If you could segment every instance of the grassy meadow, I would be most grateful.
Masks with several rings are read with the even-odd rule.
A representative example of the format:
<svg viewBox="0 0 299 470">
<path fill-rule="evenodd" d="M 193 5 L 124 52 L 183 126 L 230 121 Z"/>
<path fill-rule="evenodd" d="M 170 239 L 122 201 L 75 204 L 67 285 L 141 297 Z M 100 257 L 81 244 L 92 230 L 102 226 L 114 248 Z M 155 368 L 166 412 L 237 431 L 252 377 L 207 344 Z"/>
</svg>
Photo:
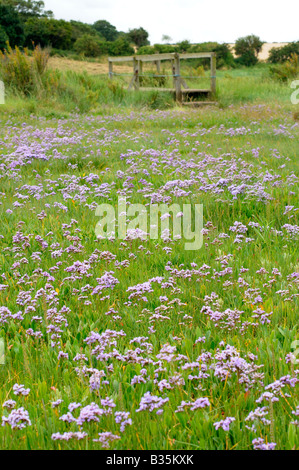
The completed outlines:
<svg viewBox="0 0 299 470">
<path fill-rule="evenodd" d="M 298 108 L 290 103 L 291 87 L 269 79 L 267 65 L 217 72 L 217 106 L 192 109 L 176 106 L 171 97 L 157 92 L 127 92 L 121 79 L 108 82 L 107 77 L 67 70 L 50 70 L 51 88 L 27 97 L 8 89 L 6 105 L 0 105 L 0 337 L 6 354 L 0 369 L 0 445 L 1 449 L 250 450 L 298 450 L 298 293 Z M 151 204 L 203 204 L 203 245 L 198 251 L 185 251 L 185 239 L 172 239 L 172 213 L 160 213 L 170 219 L 170 233 L 153 240 L 142 236 L 99 240 L 94 232 L 97 224 L 96 207 L 103 203 L 117 207 L 119 197 L 126 198 L 128 209 L 132 203 Z"/>
</svg>

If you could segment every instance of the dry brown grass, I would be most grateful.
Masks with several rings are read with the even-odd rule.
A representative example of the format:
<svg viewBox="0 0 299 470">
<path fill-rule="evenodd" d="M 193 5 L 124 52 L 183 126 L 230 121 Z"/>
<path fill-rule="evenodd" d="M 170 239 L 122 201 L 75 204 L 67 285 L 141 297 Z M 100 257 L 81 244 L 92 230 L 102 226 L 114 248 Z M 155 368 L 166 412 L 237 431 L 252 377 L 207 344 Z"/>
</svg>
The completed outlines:
<svg viewBox="0 0 299 470">
<path fill-rule="evenodd" d="M 66 58 L 55 57 L 51 57 L 48 64 L 49 68 L 65 71 L 69 70 L 77 72 L 82 72 L 84 71 L 91 75 L 108 74 L 108 62 L 107 58 L 103 59 L 100 61 L 94 62 L 74 60 Z M 132 73 L 132 66 L 124 65 L 117 65 L 115 64 L 113 68 L 114 72 L 119 73 Z"/>
</svg>

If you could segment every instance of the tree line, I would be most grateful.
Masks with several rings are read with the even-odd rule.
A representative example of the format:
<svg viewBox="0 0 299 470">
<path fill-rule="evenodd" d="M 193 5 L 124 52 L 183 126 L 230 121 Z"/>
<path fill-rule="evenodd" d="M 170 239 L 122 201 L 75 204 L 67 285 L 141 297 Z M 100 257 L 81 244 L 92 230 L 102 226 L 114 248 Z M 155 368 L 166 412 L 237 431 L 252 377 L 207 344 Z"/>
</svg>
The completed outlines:
<svg viewBox="0 0 299 470">
<path fill-rule="evenodd" d="M 135 49 L 131 46 L 141 47 L 149 44 L 147 31 L 141 27 L 132 29 L 127 32 L 118 31 L 116 27 L 105 20 L 98 20 L 92 25 L 77 21 L 68 21 L 54 19 L 52 11 L 46 11 L 44 2 L 40 0 L 0 0 L 0 50 L 5 49 L 7 42 L 12 46 L 33 48 L 35 44 L 44 47 L 51 46 L 54 50 L 73 51 L 87 56 L 96 57 L 104 54 L 115 55 L 126 55 L 135 54 Z"/>
</svg>

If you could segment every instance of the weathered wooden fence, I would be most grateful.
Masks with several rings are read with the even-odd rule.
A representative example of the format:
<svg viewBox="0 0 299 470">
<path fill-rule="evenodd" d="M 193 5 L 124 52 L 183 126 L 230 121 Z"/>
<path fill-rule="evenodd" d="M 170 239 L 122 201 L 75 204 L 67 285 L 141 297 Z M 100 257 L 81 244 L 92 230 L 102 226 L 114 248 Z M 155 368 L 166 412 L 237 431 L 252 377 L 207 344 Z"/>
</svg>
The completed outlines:
<svg viewBox="0 0 299 470">
<path fill-rule="evenodd" d="M 118 63 L 131 62 L 133 69 L 131 80 L 129 84 L 128 89 L 142 90 L 147 91 L 152 90 L 156 90 L 173 93 L 178 103 L 187 104 L 187 99 L 205 96 L 214 99 L 216 91 L 216 56 L 214 52 L 203 52 L 201 53 L 171 53 L 129 56 L 117 57 L 108 57 L 109 73 L 109 78 L 112 79 L 114 75 L 123 75 L 120 73 L 115 74 L 113 71 L 113 64 Z M 197 88 L 190 88 L 186 81 L 186 77 L 181 76 L 181 60 L 187 59 L 210 59 L 210 88 L 201 89 Z M 173 88 L 157 87 L 146 87 L 142 86 L 143 81 L 142 78 L 148 76 L 143 73 L 143 64 L 150 61 L 156 65 L 157 73 L 154 77 L 172 77 Z M 171 75 L 161 74 L 161 61 L 170 61 L 171 69 Z"/>
</svg>

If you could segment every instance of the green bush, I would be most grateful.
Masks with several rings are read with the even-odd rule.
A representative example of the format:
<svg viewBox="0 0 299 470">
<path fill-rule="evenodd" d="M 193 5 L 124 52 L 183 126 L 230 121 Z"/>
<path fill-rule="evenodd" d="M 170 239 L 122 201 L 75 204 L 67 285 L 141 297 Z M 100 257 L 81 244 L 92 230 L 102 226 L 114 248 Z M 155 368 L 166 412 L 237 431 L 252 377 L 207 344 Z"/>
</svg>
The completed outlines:
<svg viewBox="0 0 299 470">
<path fill-rule="evenodd" d="M 107 42 L 108 48 L 108 54 L 112 56 L 119 56 L 134 55 L 135 53 L 134 49 L 131 46 L 129 42 L 126 38 L 122 37 L 121 37 L 112 42 Z"/>
<path fill-rule="evenodd" d="M 240 57 L 238 57 L 235 59 L 237 64 L 246 66 L 248 67 L 256 65 L 258 63 L 258 59 L 255 54 L 254 51 L 250 50 L 246 50 Z"/>
<path fill-rule="evenodd" d="M 292 54 L 290 59 L 287 61 L 285 63 L 271 66 L 269 70 L 270 76 L 274 79 L 283 82 L 287 82 L 288 80 L 296 78 L 299 74 L 299 64 L 298 55 L 296 54 Z"/>
<path fill-rule="evenodd" d="M 216 53 L 217 67 L 217 68 L 221 68 L 226 66 L 231 67 L 235 67 L 235 60 L 231 51 L 228 45 L 226 44 L 217 44 L 219 45 L 213 47 L 212 51 Z"/>
<path fill-rule="evenodd" d="M 178 52 L 182 53 L 187 52 L 189 51 L 190 53 L 191 46 L 190 42 L 188 40 L 184 40 L 179 43 L 178 44 Z"/>
<path fill-rule="evenodd" d="M 42 86 L 41 79 L 46 69 L 49 57 L 49 52 L 46 50 L 41 50 L 41 48 L 37 46 L 30 57 L 29 52 L 26 47 L 22 53 L 16 45 L 13 50 L 9 45 L 4 52 L 0 52 L 0 75 L 6 85 L 16 91 L 25 95 L 28 95 L 32 92 L 36 92 Z"/>
<path fill-rule="evenodd" d="M 178 47 L 176 46 L 164 44 L 155 44 L 154 47 L 154 53 L 171 53 L 178 52 Z"/>
<path fill-rule="evenodd" d="M 291 58 L 292 55 L 295 54 L 299 55 L 299 41 L 295 42 L 293 42 L 286 45 L 282 47 L 276 48 L 272 48 L 269 53 L 268 62 L 273 63 L 282 63 L 286 61 Z"/>
<path fill-rule="evenodd" d="M 143 46 L 139 48 L 137 52 L 137 55 L 148 55 L 156 53 L 156 52 L 153 46 Z"/>
<path fill-rule="evenodd" d="M 85 56 L 90 57 L 97 57 L 104 54 L 107 54 L 108 50 L 107 42 L 101 41 L 97 38 L 88 34 L 84 34 L 84 35 L 78 38 L 75 43 L 73 47 L 76 52 Z"/>
</svg>

